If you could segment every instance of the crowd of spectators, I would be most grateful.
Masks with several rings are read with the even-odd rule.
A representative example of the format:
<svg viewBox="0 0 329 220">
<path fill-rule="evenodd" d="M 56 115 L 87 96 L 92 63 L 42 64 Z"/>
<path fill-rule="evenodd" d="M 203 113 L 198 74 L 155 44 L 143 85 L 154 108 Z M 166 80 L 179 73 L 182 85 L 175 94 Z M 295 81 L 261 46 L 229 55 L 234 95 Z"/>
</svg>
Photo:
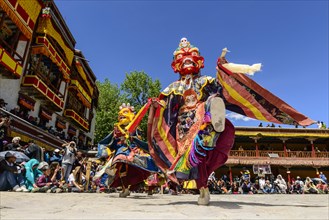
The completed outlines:
<svg viewBox="0 0 329 220">
<path fill-rule="evenodd" d="M 21 145 L 21 137 L 14 137 L 9 144 L 5 139 L 6 130 L 10 123 L 10 117 L 3 113 L 0 118 L 0 152 L 7 151 L 0 159 L 0 191 L 5 191 L 9 190 L 17 192 L 46 192 L 50 193 L 71 192 L 91 192 L 114 191 L 107 185 L 106 178 L 94 180 L 93 176 L 104 167 L 105 161 L 101 159 L 94 161 L 84 155 L 78 147 L 75 139 L 65 137 L 65 133 L 61 131 L 57 131 L 52 127 L 45 127 L 49 133 L 66 141 L 61 150 L 57 149 L 51 151 L 47 151 L 36 144 L 34 140 L 31 140 L 27 143 Z M 225 175 L 220 178 L 216 178 L 213 172 L 208 179 L 208 185 L 211 193 L 226 194 L 261 194 L 286 193 L 311 194 L 328 193 L 328 183 L 326 178 L 322 172 L 315 178 L 308 177 L 303 180 L 298 176 L 287 183 L 281 175 L 259 175 L 255 178 L 251 178 L 250 172 L 244 168 L 240 177 L 236 176 L 232 181 Z M 160 191 L 175 193 L 187 193 L 190 192 L 178 186 L 175 190 L 167 183 L 160 187 L 155 188 L 155 193 Z M 38 127 L 38 120 L 27 117 L 21 112 L 19 107 L 15 107 L 10 113 L 27 120 Z M 6 103 L 0 98 L 0 107 L 5 109 Z M 21 160 L 22 155 L 29 157 L 28 161 Z M 91 168 L 87 170 L 88 162 Z M 143 187 L 138 191 L 144 191 Z M 238 149 L 243 151 L 242 147 Z"/>
<path fill-rule="evenodd" d="M 252 179 L 250 176 L 249 170 L 245 169 L 241 173 L 241 177 L 235 176 L 233 179 L 232 184 L 227 176 L 225 175 L 218 179 L 215 177 L 214 172 L 208 179 L 208 184 L 210 192 L 214 194 L 328 194 L 328 182 L 326 177 L 321 171 L 318 176 L 314 178 L 307 177 L 302 180 L 298 175 L 295 180 L 293 177 L 289 183 L 279 173 L 276 177 L 272 174 L 268 175 L 256 175 L 258 176 Z"/>
<path fill-rule="evenodd" d="M 76 143 L 72 141 L 63 145 L 63 150 L 55 149 L 50 155 L 49 152 L 45 152 L 31 140 L 27 146 L 20 146 L 20 137 L 15 137 L 12 143 L 8 144 L 10 151 L 7 151 L 3 158 L 0 159 L 0 191 L 31 192 L 53 192 L 57 193 L 62 192 L 95 192 L 97 188 L 101 186 L 99 181 L 96 183 L 92 178 L 104 162 L 99 160 L 99 163 L 92 161 L 76 148 Z M 18 159 L 24 158 L 22 155 L 28 156 L 30 160 L 21 162 L 21 159 L 18 163 Z M 88 176 L 87 173 L 87 165 L 88 161 L 91 165 Z M 89 186 L 85 185 L 88 181 Z M 91 178 L 87 181 L 87 177 Z"/>
</svg>

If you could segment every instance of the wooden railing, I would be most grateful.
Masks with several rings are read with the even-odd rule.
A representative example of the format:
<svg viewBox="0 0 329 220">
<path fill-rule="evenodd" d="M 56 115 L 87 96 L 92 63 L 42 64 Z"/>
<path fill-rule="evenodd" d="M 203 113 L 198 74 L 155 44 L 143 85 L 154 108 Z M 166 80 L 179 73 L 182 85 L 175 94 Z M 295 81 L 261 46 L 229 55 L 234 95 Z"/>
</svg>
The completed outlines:
<svg viewBox="0 0 329 220">
<path fill-rule="evenodd" d="M 290 151 L 286 152 L 282 151 L 265 151 L 259 150 L 261 151 L 258 151 L 259 156 L 258 157 L 269 157 L 269 154 L 276 154 L 280 157 L 297 158 L 308 158 L 312 157 L 312 151 Z M 253 157 L 253 158 L 257 157 L 256 155 L 256 150 L 242 150 L 244 151 L 238 150 L 231 150 L 230 153 L 230 157 Z M 315 157 L 318 158 L 329 158 L 329 152 L 315 152 Z"/>
</svg>

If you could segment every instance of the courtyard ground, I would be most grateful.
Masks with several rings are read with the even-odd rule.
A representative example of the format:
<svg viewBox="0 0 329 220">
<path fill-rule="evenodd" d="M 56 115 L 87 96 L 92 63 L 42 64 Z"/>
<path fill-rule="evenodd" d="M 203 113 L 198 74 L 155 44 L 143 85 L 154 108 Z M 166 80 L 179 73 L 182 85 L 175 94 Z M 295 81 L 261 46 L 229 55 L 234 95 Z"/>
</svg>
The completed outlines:
<svg viewBox="0 0 329 220">
<path fill-rule="evenodd" d="M 11 219 L 90 219 L 267 219 L 329 219 L 329 195 L 211 195 L 211 203 L 207 206 L 198 206 L 196 201 L 199 195 L 176 195 L 178 196 L 157 194 L 150 196 L 143 194 L 133 194 L 127 198 L 119 198 L 117 193 L 106 194 L 104 193 L 74 193 L 56 194 L 0 192 L 0 220 Z"/>
</svg>

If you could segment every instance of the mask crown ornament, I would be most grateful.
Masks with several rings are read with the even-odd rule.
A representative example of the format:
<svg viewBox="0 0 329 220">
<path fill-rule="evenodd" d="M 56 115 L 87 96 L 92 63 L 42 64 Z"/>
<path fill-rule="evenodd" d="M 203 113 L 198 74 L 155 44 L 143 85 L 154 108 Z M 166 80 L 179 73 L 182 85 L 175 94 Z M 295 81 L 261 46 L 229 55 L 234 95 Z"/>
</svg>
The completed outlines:
<svg viewBox="0 0 329 220">
<path fill-rule="evenodd" d="M 204 58 L 201 56 L 198 48 L 190 44 L 191 43 L 187 40 L 188 39 L 184 37 L 180 39 L 179 47 L 174 51 L 173 56 L 173 58 L 172 67 L 175 73 L 179 73 L 182 76 L 192 74 L 199 74 L 200 70 L 200 69 L 204 67 Z"/>
<path fill-rule="evenodd" d="M 127 125 L 132 121 L 135 116 L 135 111 L 134 106 L 131 106 L 130 103 L 122 103 L 122 104 L 119 108 L 118 121 L 118 125 Z"/>
</svg>

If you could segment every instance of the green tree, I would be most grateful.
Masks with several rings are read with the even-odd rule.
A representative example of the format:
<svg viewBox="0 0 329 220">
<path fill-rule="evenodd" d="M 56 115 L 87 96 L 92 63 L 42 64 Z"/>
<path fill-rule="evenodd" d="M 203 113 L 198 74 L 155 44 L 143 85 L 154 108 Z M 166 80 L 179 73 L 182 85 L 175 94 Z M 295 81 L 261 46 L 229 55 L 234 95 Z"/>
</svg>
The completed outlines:
<svg viewBox="0 0 329 220">
<path fill-rule="evenodd" d="M 143 105 L 147 103 L 148 98 L 154 97 L 158 97 L 161 89 L 161 84 L 159 80 L 152 80 L 152 78 L 143 71 L 139 72 L 138 71 L 134 71 L 129 73 L 126 73 L 126 77 L 124 81 L 121 85 L 121 89 L 126 100 L 128 102 L 136 108 L 136 114 L 140 110 Z M 147 124 L 147 114 L 142 121 L 140 127 L 143 131 L 144 135 L 144 138 L 146 138 Z"/>
<path fill-rule="evenodd" d="M 121 93 L 119 88 L 117 84 L 112 84 L 107 78 L 103 83 L 98 81 L 96 83 L 99 90 L 99 94 L 98 105 L 96 116 L 95 141 L 96 144 L 101 140 L 113 130 L 114 124 L 118 119 L 118 115 L 119 107 L 125 99 Z"/>
</svg>

